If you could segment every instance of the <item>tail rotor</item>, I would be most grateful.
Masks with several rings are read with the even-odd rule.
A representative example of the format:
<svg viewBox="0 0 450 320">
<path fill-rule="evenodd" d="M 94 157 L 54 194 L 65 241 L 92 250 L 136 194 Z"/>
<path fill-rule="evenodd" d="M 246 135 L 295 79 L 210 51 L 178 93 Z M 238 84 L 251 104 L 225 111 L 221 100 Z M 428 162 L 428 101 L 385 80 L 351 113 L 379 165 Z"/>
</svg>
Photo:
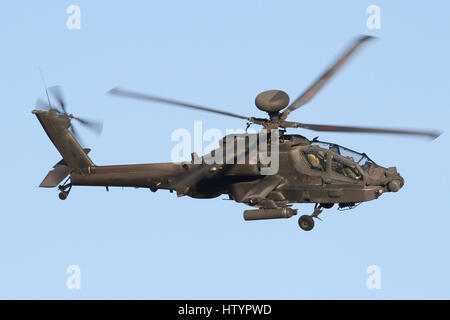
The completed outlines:
<svg viewBox="0 0 450 320">
<path fill-rule="evenodd" d="M 50 93 L 56 102 L 54 106 L 52 103 L 48 95 L 48 102 L 40 98 L 36 101 L 36 107 L 39 109 L 54 111 L 59 114 L 67 116 L 71 120 L 76 120 L 80 124 L 84 126 L 92 131 L 98 135 L 101 134 L 103 126 L 102 122 L 94 120 L 87 119 L 76 116 L 67 112 L 67 104 L 60 86 L 53 86 L 48 89 L 47 93 Z M 79 139 L 78 131 L 71 122 L 70 132 L 78 139 Z"/>
</svg>

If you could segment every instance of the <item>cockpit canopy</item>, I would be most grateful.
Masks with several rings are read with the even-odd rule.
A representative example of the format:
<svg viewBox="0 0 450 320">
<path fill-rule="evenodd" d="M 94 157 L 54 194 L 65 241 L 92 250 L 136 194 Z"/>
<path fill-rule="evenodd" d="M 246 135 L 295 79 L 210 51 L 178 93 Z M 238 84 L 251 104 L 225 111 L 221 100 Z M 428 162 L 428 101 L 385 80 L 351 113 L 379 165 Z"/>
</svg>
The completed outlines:
<svg viewBox="0 0 450 320">
<path fill-rule="evenodd" d="M 342 146 L 332 143 L 325 142 L 319 141 L 313 141 L 310 146 L 316 146 L 321 148 L 330 150 L 350 160 L 355 162 L 366 172 L 374 162 L 366 154 L 357 152 Z"/>
</svg>

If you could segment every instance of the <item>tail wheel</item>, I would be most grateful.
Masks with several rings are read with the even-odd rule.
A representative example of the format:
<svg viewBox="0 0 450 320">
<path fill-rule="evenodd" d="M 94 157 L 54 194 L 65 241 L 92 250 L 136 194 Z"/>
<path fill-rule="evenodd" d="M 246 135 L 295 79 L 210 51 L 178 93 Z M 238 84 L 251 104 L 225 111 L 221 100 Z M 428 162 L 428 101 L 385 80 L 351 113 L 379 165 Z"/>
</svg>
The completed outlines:
<svg viewBox="0 0 450 320">
<path fill-rule="evenodd" d="M 64 200 L 67 198 L 68 195 L 69 194 L 64 191 L 61 191 L 58 196 L 59 196 L 59 199 Z"/>
<path fill-rule="evenodd" d="M 312 217 L 308 215 L 302 215 L 299 219 L 298 221 L 300 228 L 304 230 L 305 231 L 309 231 L 313 229 L 314 225 L 314 221 Z"/>
</svg>

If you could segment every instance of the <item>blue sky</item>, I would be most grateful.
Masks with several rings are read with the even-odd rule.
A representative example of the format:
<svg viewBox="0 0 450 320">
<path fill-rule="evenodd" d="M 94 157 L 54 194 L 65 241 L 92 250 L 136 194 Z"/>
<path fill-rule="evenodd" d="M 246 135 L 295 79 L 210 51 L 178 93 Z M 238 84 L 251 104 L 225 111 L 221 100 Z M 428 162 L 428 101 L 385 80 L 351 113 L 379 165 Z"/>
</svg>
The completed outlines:
<svg viewBox="0 0 450 320">
<path fill-rule="evenodd" d="M 282 299 L 329 298 L 356 299 L 450 298 L 449 206 L 448 199 L 449 120 L 450 24 L 448 17 L 449 6 L 446 2 L 414 3 L 407 1 L 260 1 L 126 1 L 67 1 L 17 1 L 4 3 L 0 12 L 2 113 L 2 170 L 0 224 L 0 298 L 165 298 L 188 299 L 209 298 Z M 169 161 L 174 144 L 169 136 L 177 128 L 193 130 L 194 120 L 203 120 L 203 128 L 236 129 L 246 125 L 240 120 L 165 106 L 125 100 L 104 95 L 115 85 L 253 116 L 264 116 L 254 105 L 254 96 L 266 89 L 283 89 L 293 98 L 302 92 L 347 45 L 358 34 L 370 34 L 380 38 L 367 45 L 308 105 L 290 115 L 290 120 L 310 123 L 440 129 L 446 133 L 433 142 L 421 139 L 360 134 L 319 134 L 322 140 L 335 142 L 366 153 L 382 166 L 396 166 L 407 182 L 401 192 L 385 194 L 378 200 L 362 204 L 352 212 L 327 211 L 311 233 L 300 231 L 296 219 L 245 223 L 241 215 L 246 206 L 219 198 L 210 200 L 179 198 L 169 192 L 114 188 L 107 192 L 102 188 L 74 187 L 67 201 L 59 201 L 56 191 L 37 187 L 49 169 L 61 158 L 31 112 L 37 97 L 44 97 L 39 67 L 43 70 L 48 85 L 63 85 L 70 113 L 104 121 L 104 130 L 100 138 L 80 128 L 85 145 L 92 148 L 91 156 L 96 165 Z M 81 30 L 66 29 L 66 8 L 73 3 L 81 8 Z M 381 30 L 366 29 L 366 8 L 373 3 L 381 8 Z M 366 268 L 372 264 L 381 268 L 381 290 L 366 289 Z M 77 264 L 81 271 L 81 290 L 68 290 L 66 268 Z M 312 205 L 297 205 L 301 214 L 312 213 Z M 298 131 L 312 139 L 316 132 Z"/>
</svg>

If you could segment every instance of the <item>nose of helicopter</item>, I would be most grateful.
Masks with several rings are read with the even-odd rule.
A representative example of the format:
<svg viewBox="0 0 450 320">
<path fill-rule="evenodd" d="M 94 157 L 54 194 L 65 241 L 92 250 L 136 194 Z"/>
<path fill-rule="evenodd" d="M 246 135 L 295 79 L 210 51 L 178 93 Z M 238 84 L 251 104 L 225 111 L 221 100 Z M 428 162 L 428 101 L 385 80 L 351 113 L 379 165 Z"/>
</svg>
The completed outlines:
<svg viewBox="0 0 450 320">
<path fill-rule="evenodd" d="M 387 187 L 387 191 L 393 192 L 397 192 L 398 191 L 402 188 L 404 184 L 404 180 L 402 176 L 398 173 L 395 167 L 391 167 L 386 170 L 386 177 L 388 181 L 386 185 Z"/>
</svg>

